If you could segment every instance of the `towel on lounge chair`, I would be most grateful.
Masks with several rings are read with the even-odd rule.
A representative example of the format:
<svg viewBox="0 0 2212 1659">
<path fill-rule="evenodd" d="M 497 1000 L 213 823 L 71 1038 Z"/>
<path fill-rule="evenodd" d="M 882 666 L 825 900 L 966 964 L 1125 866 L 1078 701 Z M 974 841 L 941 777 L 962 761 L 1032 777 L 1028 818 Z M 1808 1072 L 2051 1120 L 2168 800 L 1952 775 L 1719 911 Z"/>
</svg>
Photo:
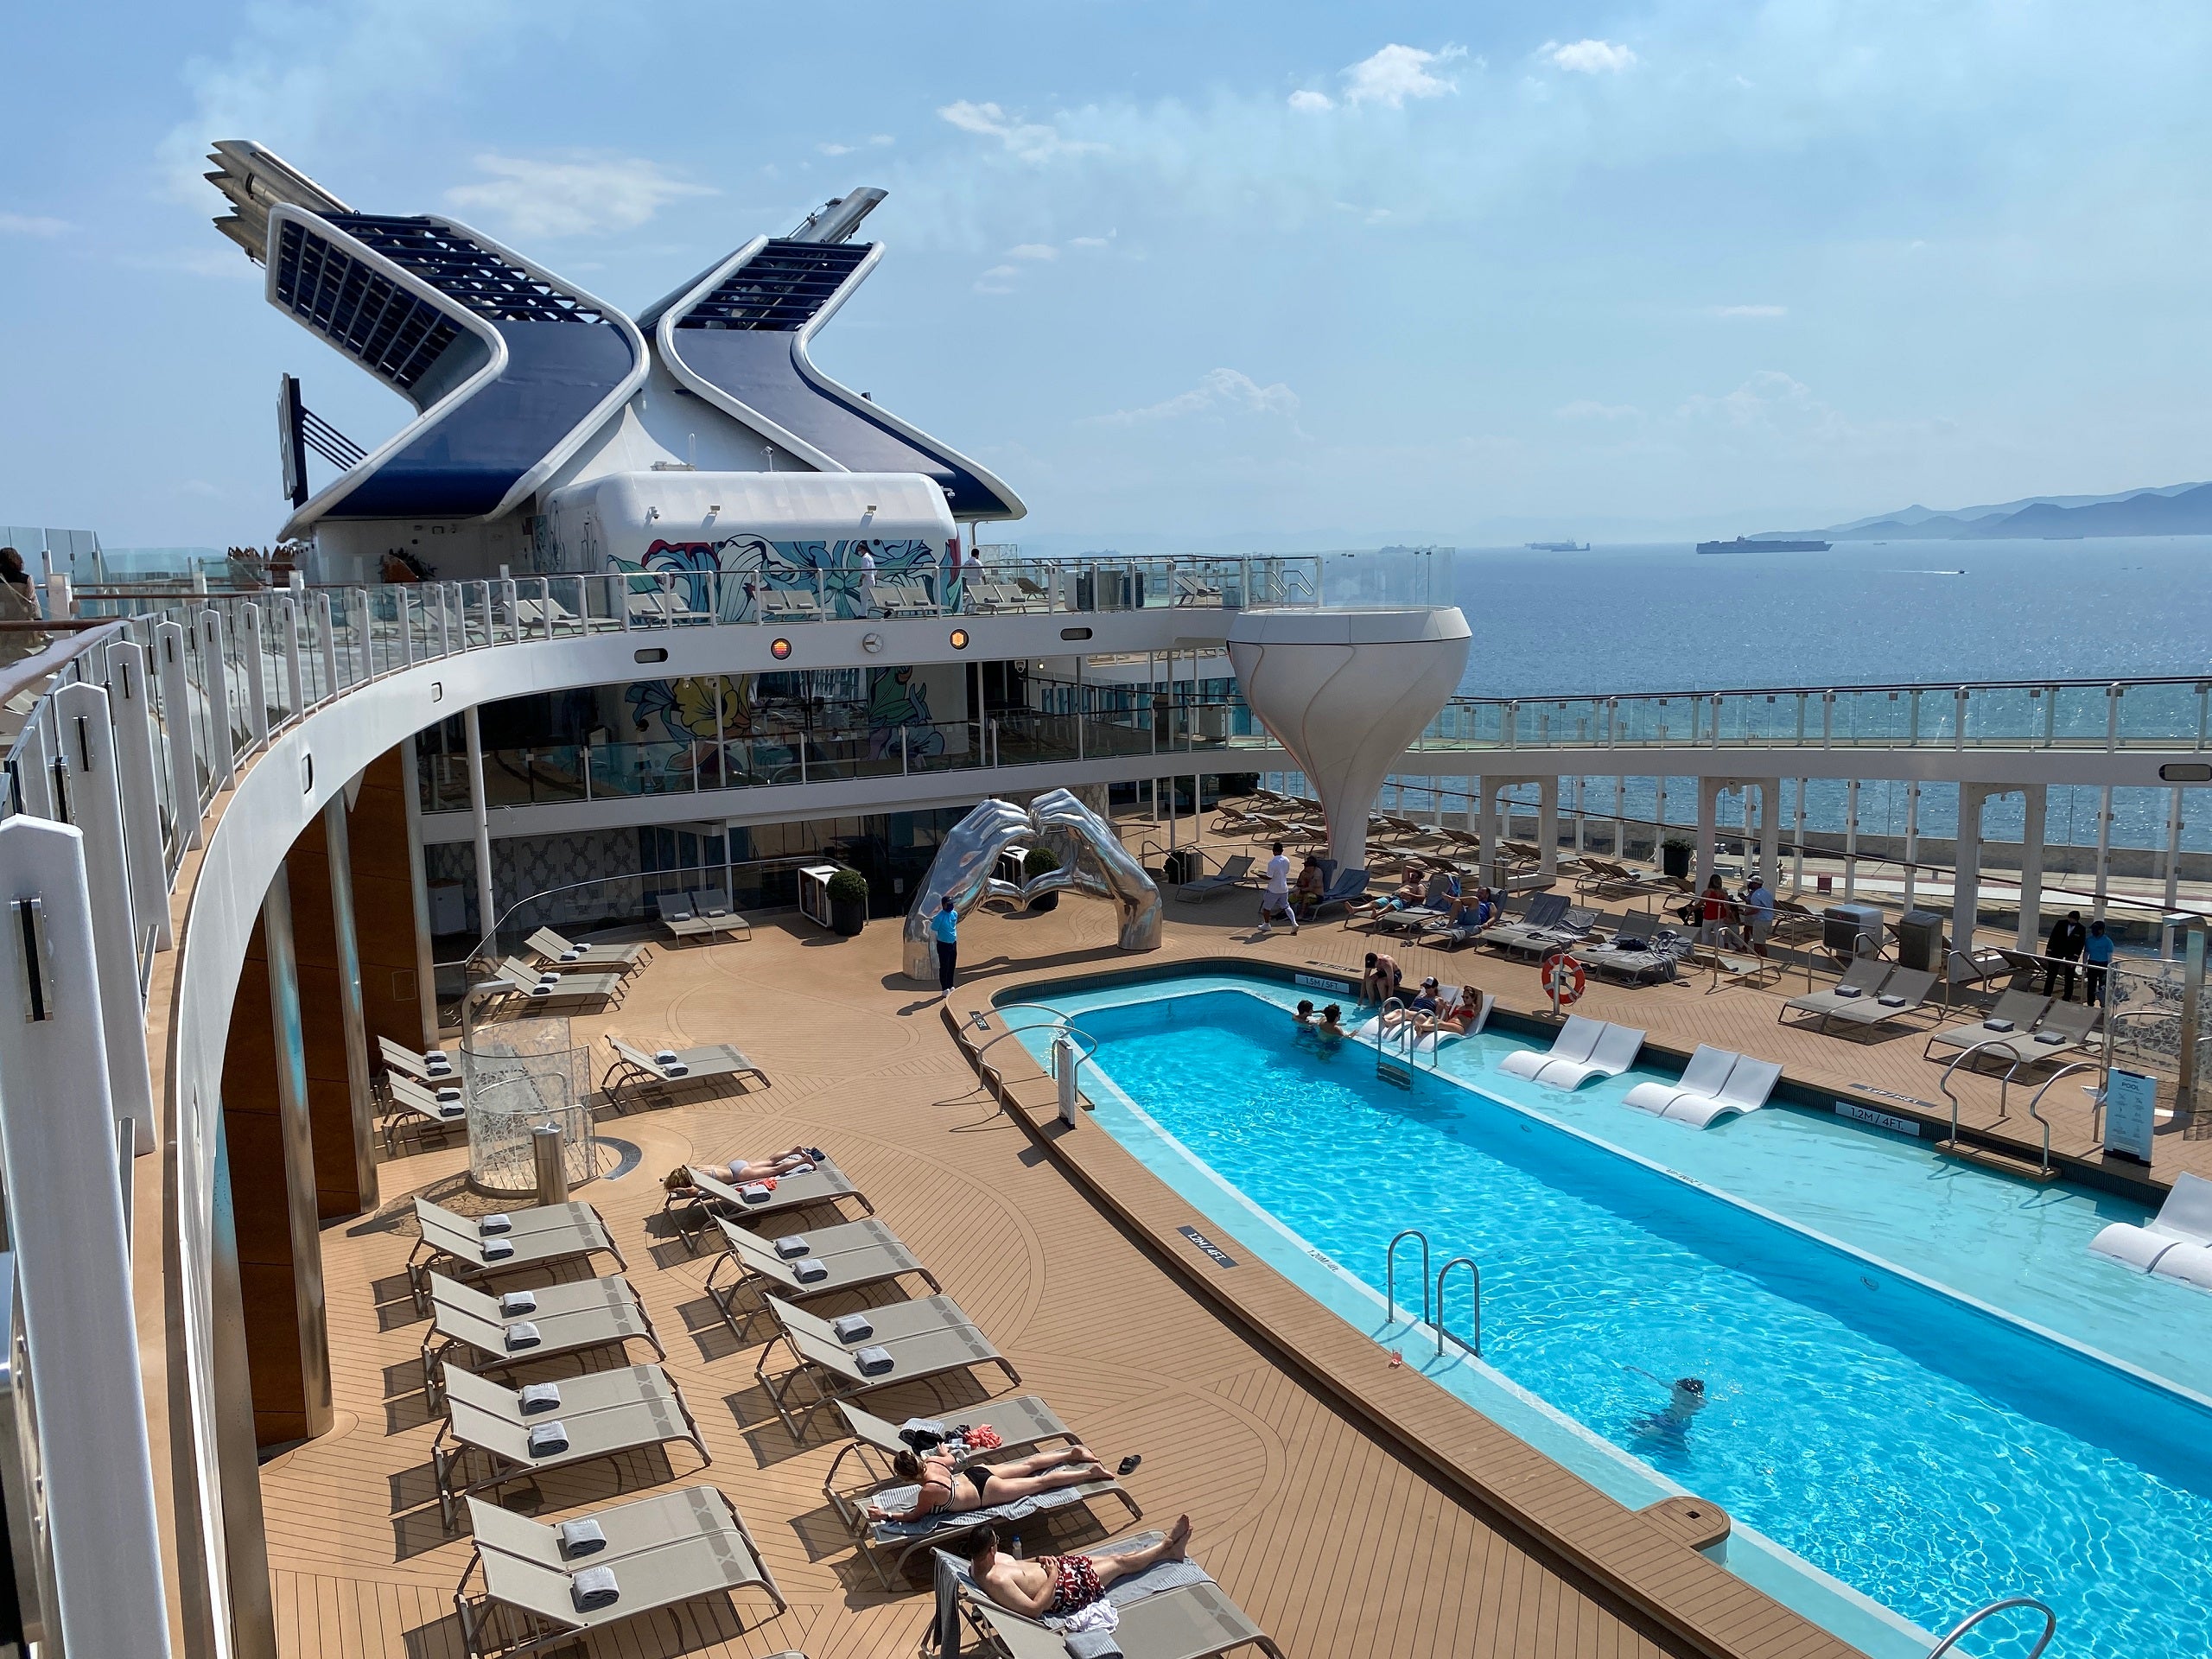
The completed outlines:
<svg viewBox="0 0 2212 1659">
<path fill-rule="evenodd" d="M 511 1231 L 512 1224 L 511 1217 L 504 1213 L 494 1213 L 481 1217 L 477 1224 L 480 1236 L 489 1236 Z"/>
<path fill-rule="evenodd" d="M 535 1414 L 543 1411 L 558 1409 L 561 1403 L 561 1393 L 557 1383 L 547 1382 L 526 1384 L 520 1390 L 520 1408 L 524 1414 Z"/>
<path fill-rule="evenodd" d="M 774 1249 L 779 1257 L 789 1261 L 809 1255 L 810 1245 L 803 1236 L 784 1236 L 774 1240 Z"/>
<path fill-rule="evenodd" d="M 619 1599 L 620 1592 L 615 1575 L 610 1567 L 601 1566 L 587 1568 L 574 1574 L 572 1593 L 579 1611 L 589 1611 L 612 1605 Z"/>
<path fill-rule="evenodd" d="M 607 1541 L 603 1529 L 596 1519 L 585 1517 L 560 1523 L 557 1529 L 563 1554 L 571 1557 L 592 1553 L 605 1548 Z"/>
<path fill-rule="evenodd" d="M 543 1338 L 538 1325 L 528 1320 L 518 1320 L 505 1326 L 504 1335 L 505 1344 L 510 1352 L 538 1346 Z"/>
<path fill-rule="evenodd" d="M 557 1419 L 531 1426 L 528 1437 L 528 1448 L 532 1457 L 543 1457 L 556 1454 L 568 1449 L 569 1442 L 565 1425 Z"/>
<path fill-rule="evenodd" d="M 864 1342 L 874 1334 L 874 1326 L 864 1313 L 852 1313 L 839 1317 L 831 1321 L 831 1328 L 837 1340 L 849 1345 L 857 1342 Z"/>
<path fill-rule="evenodd" d="M 817 1260 L 802 1259 L 793 1264 L 793 1275 L 802 1282 L 812 1283 L 828 1278 L 830 1270 L 827 1264 Z"/>
<path fill-rule="evenodd" d="M 538 1300 L 534 1292 L 524 1290 L 507 1293 L 500 1298 L 500 1313 L 504 1318 L 518 1319 L 536 1313 Z"/>
<path fill-rule="evenodd" d="M 854 1360 L 856 1367 L 863 1375 L 871 1376 L 881 1375 L 892 1370 L 894 1363 L 893 1357 L 887 1348 L 872 1345 L 855 1351 Z"/>
</svg>

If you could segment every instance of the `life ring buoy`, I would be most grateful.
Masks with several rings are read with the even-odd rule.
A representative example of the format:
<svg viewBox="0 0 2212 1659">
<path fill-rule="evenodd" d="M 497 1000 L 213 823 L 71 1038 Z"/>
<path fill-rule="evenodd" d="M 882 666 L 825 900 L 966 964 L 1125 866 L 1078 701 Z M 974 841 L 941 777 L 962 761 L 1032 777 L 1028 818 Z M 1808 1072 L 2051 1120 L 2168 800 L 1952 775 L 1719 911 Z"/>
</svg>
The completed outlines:
<svg viewBox="0 0 2212 1659">
<path fill-rule="evenodd" d="M 1584 995 L 1586 985 L 1586 971 L 1577 959 L 1563 950 L 1546 956 L 1540 963 L 1540 982 L 1546 995 L 1555 999 L 1559 1007 L 1570 1006 Z"/>
</svg>

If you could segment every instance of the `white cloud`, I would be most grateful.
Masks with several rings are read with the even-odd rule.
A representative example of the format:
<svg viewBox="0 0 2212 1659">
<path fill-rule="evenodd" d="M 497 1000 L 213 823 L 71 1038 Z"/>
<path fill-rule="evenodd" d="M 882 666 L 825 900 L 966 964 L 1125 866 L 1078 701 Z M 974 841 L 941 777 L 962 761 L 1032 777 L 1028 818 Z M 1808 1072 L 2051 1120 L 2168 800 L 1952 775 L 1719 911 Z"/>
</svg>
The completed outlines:
<svg viewBox="0 0 2212 1659">
<path fill-rule="evenodd" d="M 1555 418 L 1569 421 L 1617 422 L 1637 418 L 1641 412 L 1635 405 L 1609 404 L 1594 400 L 1580 399 L 1565 404 L 1553 411 Z"/>
<path fill-rule="evenodd" d="M 853 153 L 854 147 L 839 143 L 824 143 L 817 145 L 817 151 L 823 156 L 833 157 Z"/>
<path fill-rule="evenodd" d="M 868 143 L 873 147 L 889 147 L 895 143 L 894 136 L 887 134 L 875 134 L 868 137 Z"/>
<path fill-rule="evenodd" d="M 1014 292 L 1014 281 L 1021 274 L 1019 267 L 1011 264 L 1002 264 L 986 270 L 979 276 L 974 285 L 975 291 L 984 294 L 1006 295 Z"/>
<path fill-rule="evenodd" d="M 1436 52 L 1392 43 L 1343 72 L 1346 83 L 1345 100 L 1353 105 L 1376 102 L 1394 108 L 1401 107 L 1407 99 L 1429 99 L 1455 92 L 1456 83 L 1433 73 L 1431 67 L 1466 55 L 1464 47 L 1447 46 Z"/>
<path fill-rule="evenodd" d="M 43 238 L 57 237 L 74 228 L 70 223 L 58 218 L 0 212 L 0 234 Z"/>
<path fill-rule="evenodd" d="M 1280 382 L 1262 387 L 1242 372 L 1218 367 L 1206 373 L 1192 389 L 1149 406 L 1114 412 L 1093 418 L 1102 424 L 1130 425 L 1216 410 L 1262 414 L 1294 415 L 1300 407 L 1300 400 L 1288 386 Z"/>
<path fill-rule="evenodd" d="M 1058 248 L 1047 244 L 1025 243 L 1007 250 L 1007 257 L 1032 261 L 1054 261 L 1059 257 Z"/>
<path fill-rule="evenodd" d="M 1041 162 L 1063 156 L 1101 152 L 1107 147 L 1099 143 L 1067 138 L 1054 126 L 1017 120 L 995 103 L 959 100 L 938 109 L 940 118 L 962 130 L 999 140 L 1007 155 L 1023 162 Z"/>
<path fill-rule="evenodd" d="M 1104 248 L 1110 245 L 1109 238 L 1092 236 L 1071 238 L 1069 245 L 1075 248 L 1091 249 Z"/>
<path fill-rule="evenodd" d="M 611 157 L 547 161 L 486 155 L 476 157 L 476 167 L 493 176 L 484 182 L 456 187 L 444 193 L 446 202 L 465 212 L 486 213 L 501 228 L 522 238 L 556 238 L 634 229 L 646 223 L 669 201 L 715 192 L 670 177 L 658 163 L 643 158 Z"/>
<path fill-rule="evenodd" d="M 1586 74 L 1618 73 L 1637 64 L 1637 54 L 1628 46 L 1598 39 L 1587 39 L 1570 43 L 1547 42 L 1537 54 L 1560 69 Z"/>
<path fill-rule="evenodd" d="M 1708 315 L 1719 318 L 1773 319 L 1788 315 L 1788 307 L 1777 304 L 1729 304 L 1707 307 Z"/>
<path fill-rule="evenodd" d="M 1291 110 L 1301 112 L 1320 112 L 1334 109 L 1334 102 L 1325 92 L 1309 89 L 1300 89 L 1288 95 L 1287 105 Z"/>
</svg>

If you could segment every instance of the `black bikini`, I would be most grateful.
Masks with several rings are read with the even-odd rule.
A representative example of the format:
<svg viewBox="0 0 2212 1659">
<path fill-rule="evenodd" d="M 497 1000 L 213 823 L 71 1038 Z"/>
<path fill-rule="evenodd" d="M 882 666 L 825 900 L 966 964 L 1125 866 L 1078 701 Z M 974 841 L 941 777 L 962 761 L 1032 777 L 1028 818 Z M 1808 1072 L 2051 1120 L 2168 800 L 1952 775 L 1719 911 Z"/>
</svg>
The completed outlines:
<svg viewBox="0 0 2212 1659">
<path fill-rule="evenodd" d="M 963 1472 L 974 1483 L 978 1498 L 986 1497 L 990 1475 L 988 1469 L 982 1467 L 972 1467 Z"/>
</svg>

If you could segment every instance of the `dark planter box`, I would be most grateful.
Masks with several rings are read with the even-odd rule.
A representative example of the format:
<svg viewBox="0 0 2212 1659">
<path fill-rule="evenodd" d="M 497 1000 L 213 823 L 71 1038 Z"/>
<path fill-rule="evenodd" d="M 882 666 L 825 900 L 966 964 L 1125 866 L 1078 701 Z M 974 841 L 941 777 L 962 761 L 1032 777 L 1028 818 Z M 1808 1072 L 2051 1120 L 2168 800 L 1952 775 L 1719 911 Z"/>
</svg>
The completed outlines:
<svg viewBox="0 0 2212 1659">
<path fill-rule="evenodd" d="M 1058 892 L 1055 891 L 1037 895 L 1029 901 L 1027 907 L 1032 912 L 1045 912 L 1055 910 L 1061 896 Z"/>
<path fill-rule="evenodd" d="M 850 900 L 832 899 L 830 902 L 830 915 L 833 930 L 842 937 L 856 937 L 862 931 L 867 920 L 868 906 L 865 899 Z"/>
<path fill-rule="evenodd" d="M 1661 849 L 1662 868 L 1666 875 L 1686 880 L 1689 874 L 1693 849 L 1688 846 L 1662 845 Z"/>
</svg>

